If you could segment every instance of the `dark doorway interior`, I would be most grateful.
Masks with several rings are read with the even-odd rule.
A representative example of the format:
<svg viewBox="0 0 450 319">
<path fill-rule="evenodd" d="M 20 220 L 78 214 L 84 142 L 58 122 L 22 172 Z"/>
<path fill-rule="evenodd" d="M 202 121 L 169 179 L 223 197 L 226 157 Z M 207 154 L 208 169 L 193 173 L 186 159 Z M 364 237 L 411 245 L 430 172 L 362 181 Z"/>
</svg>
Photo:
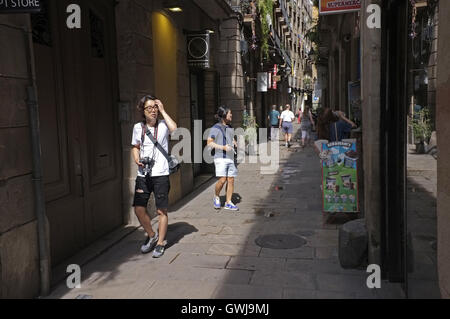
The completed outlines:
<svg viewBox="0 0 450 319">
<path fill-rule="evenodd" d="M 384 1 L 383 26 L 382 45 L 383 49 L 382 78 L 382 101 L 381 136 L 381 154 L 384 213 L 381 220 L 382 238 L 382 268 L 385 278 L 393 282 L 402 283 L 406 296 L 410 298 L 440 298 L 437 273 L 436 180 L 436 161 L 433 156 L 414 146 L 417 139 L 412 123 L 424 116 L 417 112 L 421 109 L 429 109 L 430 135 L 434 125 L 434 101 L 427 96 L 429 91 L 428 82 L 434 80 L 427 77 L 436 72 L 429 72 L 430 68 L 430 52 L 420 58 L 419 52 L 427 53 L 424 44 L 417 45 L 417 41 L 425 39 L 423 35 L 416 36 L 412 30 L 413 21 L 418 21 L 419 17 L 418 10 L 407 0 Z M 421 10 L 428 10 L 430 14 L 427 25 L 432 27 L 427 33 L 433 32 L 433 18 L 435 10 L 420 6 Z M 425 143 L 432 152 L 432 138 L 428 136 Z M 430 38 L 428 45 L 431 51 L 432 42 L 438 38 Z M 418 29 L 425 30 L 418 22 Z"/>
<path fill-rule="evenodd" d="M 404 284 L 405 291 L 407 292 L 406 243 L 406 143 L 407 85 L 406 81 L 407 63 L 407 22 L 408 10 L 407 1 L 392 1 L 383 1 L 383 25 L 382 44 L 383 50 L 381 99 L 384 106 L 381 111 L 381 177 L 383 193 L 382 198 L 384 205 L 384 211 L 381 222 L 382 236 L 381 250 L 382 254 L 382 268 L 384 276 L 392 282 L 399 282 Z"/>
</svg>

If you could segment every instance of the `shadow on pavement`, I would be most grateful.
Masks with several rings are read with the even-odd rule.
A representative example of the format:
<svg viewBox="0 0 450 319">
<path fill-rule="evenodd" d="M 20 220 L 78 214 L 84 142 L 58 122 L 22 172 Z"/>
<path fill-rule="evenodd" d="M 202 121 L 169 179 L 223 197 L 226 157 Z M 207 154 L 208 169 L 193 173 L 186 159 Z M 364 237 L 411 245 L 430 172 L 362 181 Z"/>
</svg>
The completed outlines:
<svg viewBox="0 0 450 319">
<path fill-rule="evenodd" d="M 408 185 L 407 200 L 407 217 L 408 239 L 408 261 L 409 265 L 408 282 L 408 297 L 414 299 L 430 299 L 441 298 L 438 279 L 437 252 L 437 225 L 436 196 L 433 189 L 436 187 L 435 180 L 422 176 L 408 176 L 407 181 Z"/>
<path fill-rule="evenodd" d="M 166 249 L 168 249 L 179 242 L 182 239 L 187 235 L 197 232 L 199 232 L 197 228 L 187 223 L 183 222 L 177 222 L 179 223 L 169 224 L 168 228 L 168 232 L 166 238 L 167 242 Z"/>
<path fill-rule="evenodd" d="M 242 168 L 237 179 L 237 189 L 241 190 L 245 199 L 241 204 L 241 209 L 233 222 L 233 215 L 227 215 L 222 221 L 228 225 L 219 235 L 228 233 L 229 245 L 214 245 L 206 254 L 230 256 L 225 266 L 226 274 L 210 298 L 228 299 L 317 299 L 378 298 L 382 295 L 397 298 L 402 296 L 396 285 L 392 290 L 389 286 L 381 293 L 368 289 L 366 282 L 368 276 L 365 269 L 342 269 L 338 257 L 338 230 L 341 223 L 358 217 L 357 215 L 337 216 L 331 221 L 329 215 L 322 212 L 322 193 L 320 187 L 322 183 L 322 175 L 320 162 L 312 147 L 301 148 L 297 142 L 288 150 L 280 142 L 280 168 L 276 175 L 262 175 L 258 166 Z M 235 238 L 242 238 L 242 242 L 234 245 L 230 242 Z M 264 244 L 266 237 L 271 241 Z"/>
</svg>

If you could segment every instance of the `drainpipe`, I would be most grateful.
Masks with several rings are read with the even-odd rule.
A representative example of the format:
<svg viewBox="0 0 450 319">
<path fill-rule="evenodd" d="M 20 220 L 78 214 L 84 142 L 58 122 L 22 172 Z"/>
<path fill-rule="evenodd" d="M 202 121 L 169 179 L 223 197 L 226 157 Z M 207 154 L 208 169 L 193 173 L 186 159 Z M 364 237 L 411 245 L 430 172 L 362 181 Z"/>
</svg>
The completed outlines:
<svg viewBox="0 0 450 319">
<path fill-rule="evenodd" d="M 29 85 L 27 88 L 27 103 L 29 114 L 30 129 L 32 152 L 32 178 L 34 191 L 35 211 L 37 220 L 39 251 L 40 281 L 40 293 L 41 297 L 48 296 L 50 292 L 50 265 L 49 240 L 44 196 L 43 193 L 43 177 L 41 161 L 40 133 L 39 124 L 39 111 L 38 107 L 35 65 L 31 27 L 31 23 L 29 18 L 27 27 L 24 30 L 25 46 L 27 51 L 28 73 L 31 76 Z"/>
</svg>

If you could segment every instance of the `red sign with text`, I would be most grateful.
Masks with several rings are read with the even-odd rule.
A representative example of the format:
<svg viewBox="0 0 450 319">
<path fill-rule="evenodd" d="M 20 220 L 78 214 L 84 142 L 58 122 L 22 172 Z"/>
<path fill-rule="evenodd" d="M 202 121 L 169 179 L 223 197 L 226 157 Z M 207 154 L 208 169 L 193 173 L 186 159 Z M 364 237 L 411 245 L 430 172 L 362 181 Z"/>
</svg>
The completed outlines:
<svg viewBox="0 0 450 319">
<path fill-rule="evenodd" d="M 359 11 L 361 8 L 361 0 L 320 0 L 320 14 L 334 14 L 350 12 L 355 11 Z"/>
<path fill-rule="evenodd" d="M 274 66 L 273 77 L 272 77 L 273 79 L 272 88 L 276 90 L 277 88 L 277 84 L 276 77 L 278 72 L 278 68 L 276 64 Z"/>
</svg>

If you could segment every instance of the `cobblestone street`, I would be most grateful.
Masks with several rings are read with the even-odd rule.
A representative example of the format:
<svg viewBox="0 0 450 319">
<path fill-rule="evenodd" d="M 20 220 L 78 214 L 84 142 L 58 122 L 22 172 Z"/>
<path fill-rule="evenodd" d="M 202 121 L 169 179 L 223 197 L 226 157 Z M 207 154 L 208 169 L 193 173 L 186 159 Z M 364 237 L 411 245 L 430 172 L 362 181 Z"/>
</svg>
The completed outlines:
<svg viewBox="0 0 450 319">
<path fill-rule="evenodd" d="M 145 235 L 141 229 L 132 233 L 104 253 L 82 267 L 82 289 L 69 290 L 61 283 L 50 298 L 75 298 L 85 295 L 89 298 L 187 298 L 191 299 L 204 298 L 355 298 L 398 297 L 398 287 L 384 286 L 377 292 L 368 289 L 366 285 L 367 274 L 364 270 L 345 270 L 340 267 L 338 259 L 338 225 L 323 223 L 320 186 L 321 180 L 321 171 L 318 159 L 312 147 L 301 149 L 297 142 L 290 150 L 280 145 L 280 169 L 276 175 L 261 175 L 259 164 L 240 164 L 235 191 L 234 201 L 240 208 L 240 212 L 215 211 L 212 206 L 215 179 L 211 180 L 171 210 L 169 221 L 168 247 L 162 259 L 153 259 L 151 255 L 140 255 L 139 247 Z M 268 244 L 276 245 L 279 235 L 293 235 L 282 244 L 293 245 L 288 249 L 261 248 L 255 241 L 262 235 L 276 235 Z"/>
</svg>

